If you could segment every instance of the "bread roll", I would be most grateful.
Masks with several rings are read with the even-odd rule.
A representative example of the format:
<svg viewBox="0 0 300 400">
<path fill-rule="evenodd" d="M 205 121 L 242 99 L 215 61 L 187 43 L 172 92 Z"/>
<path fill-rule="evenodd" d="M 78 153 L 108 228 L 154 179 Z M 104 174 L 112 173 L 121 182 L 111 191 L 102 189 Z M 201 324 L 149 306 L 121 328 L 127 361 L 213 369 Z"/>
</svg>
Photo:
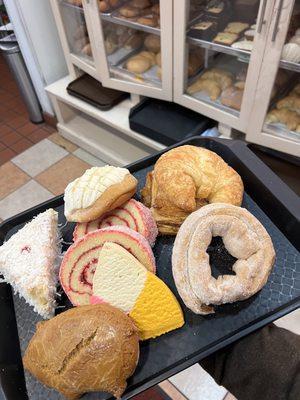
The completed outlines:
<svg viewBox="0 0 300 400">
<path fill-rule="evenodd" d="M 144 43 L 144 45 L 147 49 L 147 50 L 157 53 L 160 51 L 161 43 L 160 38 L 158 35 L 150 34 L 146 36 Z"/>
<path fill-rule="evenodd" d="M 221 103 L 231 108 L 238 110 L 240 110 L 244 91 L 234 86 L 231 86 L 227 88 L 221 93 Z"/>
<path fill-rule="evenodd" d="M 140 56 L 135 56 L 128 60 L 126 64 L 126 69 L 127 67 L 128 71 L 139 74 L 143 73 L 148 70 L 151 66 L 152 65 L 150 60 L 148 58 Z"/>
<path fill-rule="evenodd" d="M 150 61 L 152 66 L 156 64 L 156 57 L 155 53 L 148 51 L 141 51 L 138 55 L 146 58 Z"/>
<path fill-rule="evenodd" d="M 126 379 L 132 375 L 137 365 L 139 354 L 139 338 L 137 330 L 132 321 L 126 314 L 107 304 L 97 304 L 72 308 L 60 314 L 46 322 L 38 323 L 36 331 L 27 348 L 23 360 L 24 367 L 44 384 L 59 391 L 68 399 L 77 399 L 86 392 L 95 391 L 103 391 L 108 392 L 120 398 L 126 387 Z"/>
<path fill-rule="evenodd" d="M 155 27 L 158 25 L 158 20 L 156 16 L 152 15 L 153 16 L 144 16 L 137 19 L 137 22 L 140 24 L 148 26 Z"/>
<path fill-rule="evenodd" d="M 119 13 L 123 16 L 127 18 L 129 18 L 136 17 L 140 15 L 140 12 L 138 8 L 127 5 L 129 6 L 124 6 L 119 9 Z"/>
<path fill-rule="evenodd" d="M 129 4 L 131 5 L 129 6 L 135 7 L 139 9 L 144 9 L 151 6 L 151 2 L 148 0 L 131 0 Z"/>
</svg>

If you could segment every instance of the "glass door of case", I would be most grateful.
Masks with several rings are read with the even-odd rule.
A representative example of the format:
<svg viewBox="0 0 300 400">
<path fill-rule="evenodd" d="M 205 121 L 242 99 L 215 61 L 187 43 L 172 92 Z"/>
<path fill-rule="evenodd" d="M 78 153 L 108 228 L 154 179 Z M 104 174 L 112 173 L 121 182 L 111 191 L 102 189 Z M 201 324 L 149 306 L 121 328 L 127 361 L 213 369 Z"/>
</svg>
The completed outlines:
<svg viewBox="0 0 300 400">
<path fill-rule="evenodd" d="M 92 35 L 87 13 L 85 13 L 86 5 L 86 0 L 52 0 L 52 5 L 58 26 L 64 39 L 64 44 L 66 56 L 69 62 L 70 63 L 78 67 L 96 78 L 100 78 L 96 69 L 94 57 L 94 45 L 91 37 Z"/>
<path fill-rule="evenodd" d="M 106 0 L 102 1 L 90 0 L 90 7 L 91 17 L 93 21 L 94 36 L 97 37 L 97 57 L 101 59 L 100 72 L 102 83 L 105 86 L 134 93 L 168 100 L 172 100 L 172 14 L 173 4 L 172 0 Z"/>
<path fill-rule="evenodd" d="M 256 115 L 255 124 L 252 129 L 247 131 L 247 139 L 256 143 L 295 155 L 300 156 L 300 0 L 293 1 L 285 0 L 278 0 L 275 6 L 272 21 L 273 21 L 268 38 L 267 50 L 261 72 L 261 77 L 258 85 L 255 104 L 253 111 Z"/>
<path fill-rule="evenodd" d="M 245 131 L 258 78 L 266 43 L 266 38 L 270 22 L 269 18 L 275 1 L 271 0 L 175 0 L 174 7 L 174 60 L 175 78 L 174 97 L 175 101 L 183 105 L 219 121 L 224 124 L 240 130 Z"/>
</svg>

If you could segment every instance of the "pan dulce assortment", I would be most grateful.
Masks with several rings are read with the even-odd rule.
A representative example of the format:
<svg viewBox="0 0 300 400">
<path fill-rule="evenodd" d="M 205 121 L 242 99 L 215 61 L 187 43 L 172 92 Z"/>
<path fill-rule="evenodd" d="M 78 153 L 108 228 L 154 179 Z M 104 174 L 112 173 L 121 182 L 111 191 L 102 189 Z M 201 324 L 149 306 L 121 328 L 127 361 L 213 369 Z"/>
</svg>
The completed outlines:
<svg viewBox="0 0 300 400">
<path fill-rule="evenodd" d="M 49 209 L 35 217 L 0 247 L 0 272 L 18 295 L 25 299 L 46 321 L 39 323 L 23 357 L 24 367 L 44 384 L 59 391 L 68 399 L 76 399 L 86 392 L 105 391 L 120 398 L 126 387 L 126 380 L 134 373 L 139 357 L 139 341 L 152 339 L 180 328 L 184 325 L 184 314 L 176 296 L 194 313 L 204 315 L 216 312 L 215 306 L 246 299 L 258 292 L 266 283 L 274 263 L 275 253 L 271 239 L 262 224 L 248 211 L 241 207 L 244 188 L 240 175 L 215 153 L 207 149 L 186 145 L 168 151 L 159 158 L 147 178 L 141 193 L 142 203 L 133 198 L 137 189 L 137 179 L 125 168 L 109 166 L 91 168 L 66 187 L 64 196 L 65 216 L 68 221 L 77 223 L 73 233 L 73 242 L 65 253 L 61 255 L 61 240 L 56 211 Z M 153 250 L 158 235 L 176 235 L 173 249 L 171 270 L 178 293 L 174 294 L 156 274 L 156 264 Z M 213 277 L 207 249 L 215 235 L 222 237 L 225 248 L 237 260 L 231 268 L 236 274 Z M 59 283 L 74 307 L 55 316 L 56 298 Z"/>
</svg>

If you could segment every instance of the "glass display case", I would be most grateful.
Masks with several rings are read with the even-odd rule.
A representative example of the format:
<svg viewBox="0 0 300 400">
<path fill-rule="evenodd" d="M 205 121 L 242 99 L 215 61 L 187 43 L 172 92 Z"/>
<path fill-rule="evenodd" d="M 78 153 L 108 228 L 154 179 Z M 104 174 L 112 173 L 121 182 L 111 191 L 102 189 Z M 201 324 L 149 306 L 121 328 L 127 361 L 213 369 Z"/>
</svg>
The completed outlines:
<svg viewBox="0 0 300 400">
<path fill-rule="evenodd" d="M 261 69 L 254 106 L 251 115 L 255 124 L 247 129 L 246 134 L 247 140 L 269 147 L 295 155 L 300 156 L 300 0 L 293 1 L 279 0 L 275 5 L 272 17 L 272 22 L 267 40 L 267 50 L 264 57 L 264 61 Z"/>
<path fill-rule="evenodd" d="M 99 70 L 97 67 L 97 61 L 95 58 L 95 45 L 90 21 L 87 2 L 80 0 L 51 0 L 52 7 L 56 21 L 64 51 L 66 59 L 70 72 L 73 76 L 77 76 L 76 66 L 97 79 L 100 79 Z"/>
<path fill-rule="evenodd" d="M 298 75 L 300 70 L 300 1 L 286 0 L 51 0 L 54 13 L 71 77 L 77 77 L 80 73 L 77 67 L 101 81 L 104 86 L 141 95 L 175 102 L 218 121 L 220 132 L 229 136 L 233 128 L 245 133 L 246 140 L 295 155 L 300 155 L 300 120 Z"/>
<path fill-rule="evenodd" d="M 254 96 L 256 84 L 258 80 L 260 67 L 262 63 L 269 21 L 267 17 L 271 12 L 274 1 L 244 0 L 205 0 L 175 0 L 174 7 L 174 26 L 180 27 L 174 34 L 174 39 L 178 45 L 174 49 L 174 67 L 175 71 L 174 98 L 176 102 L 216 119 L 222 123 L 243 131 L 247 124 L 251 100 Z M 197 54 L 201 54 L 201 61 L 193 54 L 197 48 Z"/>
<path fill-rule="evenodd" d="M 91 5 L 95 35 L 101 39 L 97 42 L 98 50 L 98 56 L 102 60 L 100 73 L 102 78 L 102 83 L 106 86 L 123 90 L 130 92 L 168 100 L 172 100 L 172 19 L 173 0 L 119 0 L 112 3 L 108 0 L 107 7 L 101 6 L 103 2 L 91 1 Z"/>
</svg>

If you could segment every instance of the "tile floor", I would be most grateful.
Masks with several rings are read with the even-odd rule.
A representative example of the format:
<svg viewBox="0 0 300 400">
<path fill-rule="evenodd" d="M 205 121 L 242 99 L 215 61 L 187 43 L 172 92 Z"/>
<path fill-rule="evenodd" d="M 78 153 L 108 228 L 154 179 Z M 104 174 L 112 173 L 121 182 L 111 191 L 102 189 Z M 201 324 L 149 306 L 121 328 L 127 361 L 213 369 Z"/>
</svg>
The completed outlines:
<svg viewBox="0 0 300 400">
<path fill-rule="evenodd" d="M 21 98 L 16 84 L 2 56 L 0 54 L 0 165 L 5 163 L 17 155 L 48 136 L 55 131 L 55 129 L 45 124 L 39 124 L 37 125 L 30 122 L 28 116 L 25 106 Z"/>
</svg>

